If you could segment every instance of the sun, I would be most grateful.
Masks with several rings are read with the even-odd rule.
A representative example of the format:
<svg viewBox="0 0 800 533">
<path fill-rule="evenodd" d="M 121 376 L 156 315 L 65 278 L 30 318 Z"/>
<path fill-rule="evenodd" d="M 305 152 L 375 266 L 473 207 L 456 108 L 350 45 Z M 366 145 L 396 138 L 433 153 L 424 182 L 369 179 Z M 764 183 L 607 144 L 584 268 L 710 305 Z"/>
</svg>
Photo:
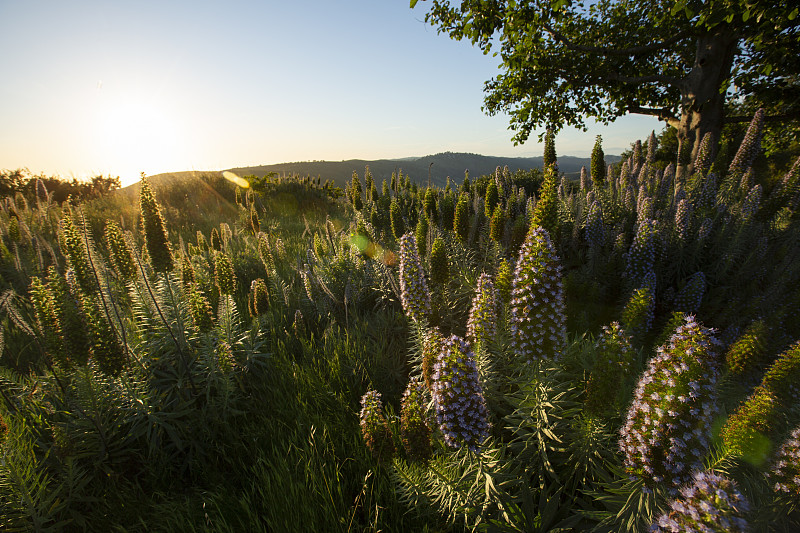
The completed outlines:
<svg viewBox="0 0 800 533">
<path fill-rule="evenodd" d="M 138 178 L 140 173 L 151 174 L 169 171 L 181 170 L 185 160 L 185 148 L 180 126 L 168 108 L 162 104 L 144 99 L 122 99 L 117 102 L 107 104 L 104 108 L 101 119 L 99 146 L 105 166 L 121 177 L 124 182 L 130 182 Z"/>
</svg>

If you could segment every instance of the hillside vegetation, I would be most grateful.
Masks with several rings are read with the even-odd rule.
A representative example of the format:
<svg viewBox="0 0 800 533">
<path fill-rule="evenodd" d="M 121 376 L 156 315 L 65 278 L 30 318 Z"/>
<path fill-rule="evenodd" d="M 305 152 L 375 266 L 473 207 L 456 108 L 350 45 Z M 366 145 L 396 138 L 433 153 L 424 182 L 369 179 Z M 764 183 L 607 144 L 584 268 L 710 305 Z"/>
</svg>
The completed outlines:
<svg viewBox="0 0 800 533">
<path fill-rule="evenodd" d="M 799 528 L 800 320 L 800 158 L 781 174 L 757 164 L 764 116 L 757 113 L 738 149 L 716 155 L 701 148 L 690 176 L 680 180 L 653 135 L 613 166 L 600 155 L 572 181 L 551 164 L 542 171 L 498 167 L 486 174 L 427 188 L 425 176 L 352 174 L 342 189 L 312 177 L 255 177 L 244 190 L 216 175 L 141 181 L 138 185 L 72 204 L 55 202 L 43 183 L 33 200 L 20 193 L 0 201 L 0 273 L 3 347 L 0 362 L 0 527 L 10 531 L 645 531 L 650 530 L 795 531 Z"/>
</svg>

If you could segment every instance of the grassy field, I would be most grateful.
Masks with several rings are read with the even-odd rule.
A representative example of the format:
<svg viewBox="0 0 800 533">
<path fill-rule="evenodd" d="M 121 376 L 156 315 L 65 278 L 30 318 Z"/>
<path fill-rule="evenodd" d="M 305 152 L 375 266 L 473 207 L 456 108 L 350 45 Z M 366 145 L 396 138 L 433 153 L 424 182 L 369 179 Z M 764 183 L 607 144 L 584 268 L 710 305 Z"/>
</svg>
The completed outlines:
<svg viewBox="0 0 800 533">
<path fill-rule="evenodd" d="M 400 175 L 378 185 L 366 171 L 341 192 L 304 177 L 274 177 L 242 190 L 218 177 L 146 182 L 74 205 L 55 203 L 41 187 L 34 197 L 9 196 L 0 203 L 2 311 L 0 526 L 8 531 L 647 531 L 652 523 L 726 531 L 796 531 L 800 526 L 797 503 L 800 349 L 800 166 L 753 172 L 758 149 L 747 136 L 740 151 L 714 158 L 702 152 L 691 175 L 677 178 L 672 167 L 654 161 L 655 137 L 600 175 L 568 180 L 555 170 L 495 174 L 431 189 Z"/>
</svg>

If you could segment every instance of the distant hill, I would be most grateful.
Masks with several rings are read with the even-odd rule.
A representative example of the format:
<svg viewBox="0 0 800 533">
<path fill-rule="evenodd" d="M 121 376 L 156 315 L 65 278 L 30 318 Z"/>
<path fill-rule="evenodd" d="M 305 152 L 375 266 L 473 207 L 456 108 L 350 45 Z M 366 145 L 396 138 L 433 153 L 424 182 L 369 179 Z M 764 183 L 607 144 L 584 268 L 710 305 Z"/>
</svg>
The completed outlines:
<svg viewBox="0 0 800 533">
<path fill-rule="evenodd" d="M 466 153 L 445 152 L 437 154 L 414 158 L 372 160 L 320 161 L 297 162 L 234 168 L 228 169 L 240 176 L 253 175 L 262 176 L 269 173 L 309 175 L 313 177 L 321 177 L 322 181 L 330 179 L 340 186 L 350 179 L 355 170 L 363 179 L 365 167 L 368 165 L 378 188 L 383 179 L 389 180 L 393 172 L 400 170 L 414 181 L 422 184 L 427 183 L 429 168 L 432 185 L 444 187 L 448 176 L 457 183 L 462 182 L 467 169 L 471 177 L 493 173 L 497 167 L 509 166 L 510 171 L 525 170 L 542 167 L 542 157 L 520 158 L 488 156 Z M 560 156 L 558 160 L 559 170 L 571 177 L 577 177 L 582 166 L 590 167 L 590 158 L 582 158 L 570 156 Z M 170 173 L 166 175 L 186 177 L 201 174 L 219 174 L 219 172 L 190 172 Z M 605 155 L 606 164 L 620 161 L 619 156 Z"/>
</svg>

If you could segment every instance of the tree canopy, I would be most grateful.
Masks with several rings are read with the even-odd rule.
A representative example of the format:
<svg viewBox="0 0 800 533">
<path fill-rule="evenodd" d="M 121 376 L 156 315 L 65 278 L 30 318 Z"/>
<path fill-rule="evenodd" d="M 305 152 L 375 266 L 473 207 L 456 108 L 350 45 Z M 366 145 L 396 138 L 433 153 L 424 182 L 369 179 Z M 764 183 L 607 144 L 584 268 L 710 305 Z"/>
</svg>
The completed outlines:
<svg viewBox="0 0 800 533">
<path fill-rule="evenodd" d="M 750 117 L 726 116 L 726 102 L 747 102 L 770 111 L 767 121 L 800 117 L 800 56 L 796 53 L 800 38 L 800 19 L 796 2 L 781 3 L 767 0 L 576 0 L 535 0 L 531 1 L 467 0 L 451 4 L 448 0 L 433 0 L 425 20 L 454 39 L 465 39 L 502 59 L 502 73 L 485 83 L 485 110 L 490 114 L 509 113 L 515 142 L 525 142 L 534 128 L 585 127 L 586 117 L 593 117 L 606 124 L 628 113 L 653 115 L 676 127 L 681 147 L 679 165 L 688 166 L 705 132 L 712 132 L 718 140 L 723 123 L 744 120 Z"/>
</svg>

